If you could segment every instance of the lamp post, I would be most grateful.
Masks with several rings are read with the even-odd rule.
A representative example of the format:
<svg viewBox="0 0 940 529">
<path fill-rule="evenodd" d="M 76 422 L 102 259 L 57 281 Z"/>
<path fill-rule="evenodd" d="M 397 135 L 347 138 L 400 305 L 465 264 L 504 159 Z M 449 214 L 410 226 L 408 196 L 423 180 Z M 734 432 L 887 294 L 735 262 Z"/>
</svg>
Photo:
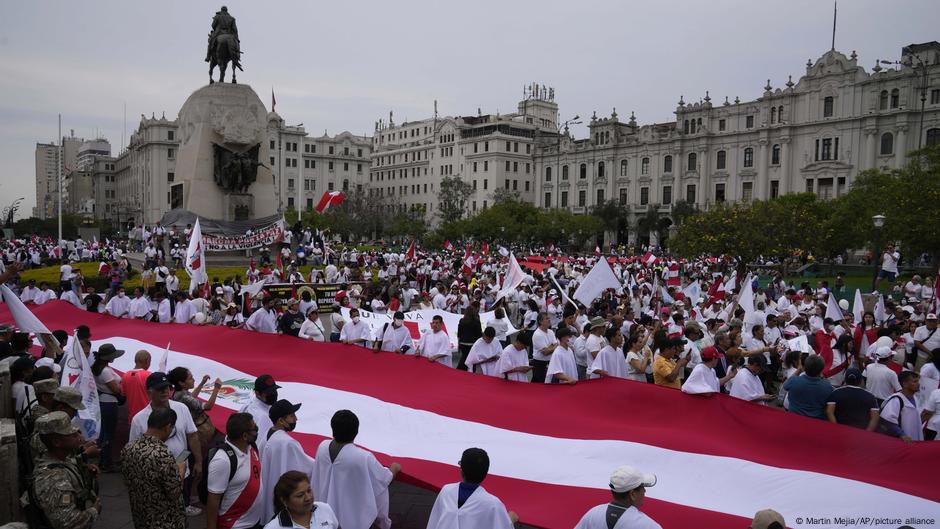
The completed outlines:
<svg viewBox="0 0 940 529">
<path fill-rule="evenodd" d="M 872 292 L 876 292 L 878 279 L 880 256 L 881 258 L 880 241 L 881 230 L 884 224 L 885 216 L 879 214 L 872 217 L 873 224 L 875 229 L 874 238 L 873 270 L 872 288 Z"/>
</svg>

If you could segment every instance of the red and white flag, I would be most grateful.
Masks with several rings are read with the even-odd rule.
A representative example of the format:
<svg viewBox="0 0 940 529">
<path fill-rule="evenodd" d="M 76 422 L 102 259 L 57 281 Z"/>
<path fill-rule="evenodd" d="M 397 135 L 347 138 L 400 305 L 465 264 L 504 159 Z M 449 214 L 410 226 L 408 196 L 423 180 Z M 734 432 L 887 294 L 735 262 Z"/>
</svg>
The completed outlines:
<svg viewBox="0 0 940 529">
<path fill-rule="evenodd" d="M 449 240 L 445 240 L 443 247 L 445 251 L 454 251 L 455 248 Z"/>
<path fill-rule="evenodd" d="M 485 256 L 489 255 L 489 245 L 487 241 L 484 241 L 481 245 L 480 250 L 481 254 Z"/>
<path fill-rule="evenodd" d="M 680 266 L 677 262 L 673 262 L 667 266 L 667 274 L 666 278 L 667 286 L 672 286 L 676 287 L 681 286 L 681 282 L 679 274 L 680 270 Z"/>
<path fill-rule="evenodd" d="M 341 191 L 334 191 L 332 192 L 325 192 L 316 206 L 315 209 L 318 213 L 324 213 L 331 207 L 341 204 L 345 199 L 345 194 Z"/>
<path fill-rule="evenodd" d="M 207 268 L 199 218 L 197 217 L 191 233 L 189 244 L 187 251 L 185 263 L 185 268 L 190 278 L 190 284 L 189 291 L 193 292 L 197 286 L 208 283 Z"/>
<path fill-rule="evenodd" d="M 643 512 L 668 529 L 702 528 L 723 529 L 747 527 L 756 511 L 770 506 L 788 521 L 817 514 L 823 520 L 812 528 L 845 528 L 835 517 L 908 518 L 934 519 L 940 510 L 940 490 L 935 486 L 940 467 L 935 442 L 903 443 L 896 439 L 772 409 L 719 394 L 705 398 L 654 385 L 607 377 L 574 386 L 522 383 L 460 371 L 438 364 L 336 343 L 323 343 L 215 326 L 163 325 L 90 313 L 55 300 L 33 309 L 49 328 L 72 328 L 85 323 L 93 329 L 96 347 L 107 341 L 126 351 L 146 350 L 158 355 L 170 339 L 169 365 L 187 366 L 197 380 L 204 375 L 221 378 L 223 386 L 209 415 L 217 425 L 252 399 L 251 383 L 261 374 L 269 374 L 281 385 L 280 398 L 307 404 L 298 411 L 298 427 L 291 434 L 310 455 L 331 433 L 329 419 L 337 409 L 355 411 L 361 425 L 357 445 L 374 452 L 382 464 L 399 461 L 403 479 L 435 491 L 457 479 L 459 455 L 470 445 L 486 449 L 491 462 L 485 486 L 528 525 L 545 528 L 574 527 L 586 510 L 610 501 L 609 477 L 614 469 L 627 463 L 657 476 L 657 485 L 647 488 Z M 133 355 L 122 355 L 111 366 L 118 371 L 134 369 Z M 645 403 L 631 408 L 629 420 L 623 420 L 623 402 Z M 550 402 L 552 421 L 531 411 L 543 409 Z M 10 313 L 0 305 L 0 322 L 10 322 Z M 905 479 L 897 479 L 898 464 L 903 466 Z M 454 405 L 472 397 L 473 406 Z M 663 421 L 663 410 L 669 410 L 669 420 Z"/>
<path fill-rule="evenodd" d="M 407 261 L 414 261 L 416 257 L 416 241 L 412 240 L 406 252 L 405 257 Z"/>
<path fill-rule="evenodd" d="M 641 258 L 641 262 L 646 266 L 649 267 L 653 266 L 659 262 L 659 260 L 652 252 L 648 252 Z"/>
<path fill-rule="evenodd" d="M 595 256 L 600 256 L 601 254 L 601 250 L 599 246 L 596 246 L 594 252 Z"/>
</svg>

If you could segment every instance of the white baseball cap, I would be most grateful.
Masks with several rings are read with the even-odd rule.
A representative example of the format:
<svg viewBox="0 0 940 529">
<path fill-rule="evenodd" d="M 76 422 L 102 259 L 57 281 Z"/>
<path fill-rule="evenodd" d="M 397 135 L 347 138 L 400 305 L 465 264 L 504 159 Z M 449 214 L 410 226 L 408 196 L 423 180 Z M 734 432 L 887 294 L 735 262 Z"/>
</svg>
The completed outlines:
<svg viewBox="0 0 940 529">
<path fill-rule="evenodd" d="M 655 474 L 643 473 L 633 467 L 628 465 L 624 465 L 616 469 L 613 473 L 610 479 L 610 488 L 613 492 L 622 493 L 628 492 L 637 488 L 640 486 L 651 487 L 656 484 L 657 480 Z"/>
<path fill-rule="evenodd" d="M 886 346 L 881 346 L 876 349 L 874 356 L 881 359 L 892 357 L 894 353 L 890 347 Z"/>
</svg>

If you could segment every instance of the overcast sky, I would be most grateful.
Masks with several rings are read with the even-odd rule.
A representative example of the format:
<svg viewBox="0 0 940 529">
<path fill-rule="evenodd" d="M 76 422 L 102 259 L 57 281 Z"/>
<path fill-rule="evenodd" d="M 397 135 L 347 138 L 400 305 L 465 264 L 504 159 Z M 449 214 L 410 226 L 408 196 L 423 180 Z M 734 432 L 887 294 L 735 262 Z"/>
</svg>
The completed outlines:
<svg viewBox="0 0 940 529">
<path fill-rule="evenodd" d="M 525 85 L 533 81 L 554 87 L 563 120 L 574 116 L 609 115 L 614 106 L 624 121 L 633 110 L 641 124 L 671 120 L 680 95 L 697 102 L 708 89 L 714 101 L 758 98 L 768 77 L 775 88 L 804 74 L 806 59 L 816 59 L 831 47 L 832 3 L 824 0 L 755 1 L 709 0 L 683 1 L 491 1 L 408 0 L 343 2 L 303 1 L 252 2 L 236 0 L 226 3 L 237 20 L 244 53 L 240 83 L 251 85 L 268 106 L 273 87 L 279 113 L 290 124 L 303 123 L 310 134 L 349 132 L 371 135 L 375 121 L 393 110 L 398 123 L 430 116 L 436 98 L 442 115 L 513 112 Z M 100 135 L 110 140 L 113 152 L 120 150 L 125 103 L 127 136 L 135 129 L 141 114 L 174 117 L 189 94 L 207 82 L 206 39 L 211 18 L 221 4 L 189 0 L 138 1 L 120 0 L 74 2 L 31 0 L 0 4 L 0 209 L 17 197 L 26 197 L 22 211 L 29 215 L 35 200 L 34 143 L 55 141 L 58 113 L 62 114 L 63 132 L 87 138 Z M 938 0 L 843 0 L 839 5 L 836 48 L 848 54 L 857 49 L 860 63 L 869 71 L 877 59 L 897 59 L 903 45 L 940 39 Z M 585 135 L 583 124 L 575 133 Z"/>
</svg>

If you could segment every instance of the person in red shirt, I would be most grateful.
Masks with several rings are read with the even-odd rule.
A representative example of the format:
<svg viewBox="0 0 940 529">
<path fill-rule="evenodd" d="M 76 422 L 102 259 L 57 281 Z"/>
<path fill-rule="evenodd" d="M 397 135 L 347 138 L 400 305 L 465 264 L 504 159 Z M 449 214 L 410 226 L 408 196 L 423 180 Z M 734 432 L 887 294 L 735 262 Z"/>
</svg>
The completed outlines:
<svg viewBox="0 0 940 529">
<path fill-rule="evenodd" d="M 121 378 L 121 387 L 126 399 L 129 422 L 136 414 L 147 406 L 150 402 L 150 397 L 146 387 L 146 380 L 150 374 L 149 369 L 151 362 L 151 356 L 149 352 L 145 350 L 140 350 L 135 355 L 135 368 L 124 373 Z"/>
</svg>

